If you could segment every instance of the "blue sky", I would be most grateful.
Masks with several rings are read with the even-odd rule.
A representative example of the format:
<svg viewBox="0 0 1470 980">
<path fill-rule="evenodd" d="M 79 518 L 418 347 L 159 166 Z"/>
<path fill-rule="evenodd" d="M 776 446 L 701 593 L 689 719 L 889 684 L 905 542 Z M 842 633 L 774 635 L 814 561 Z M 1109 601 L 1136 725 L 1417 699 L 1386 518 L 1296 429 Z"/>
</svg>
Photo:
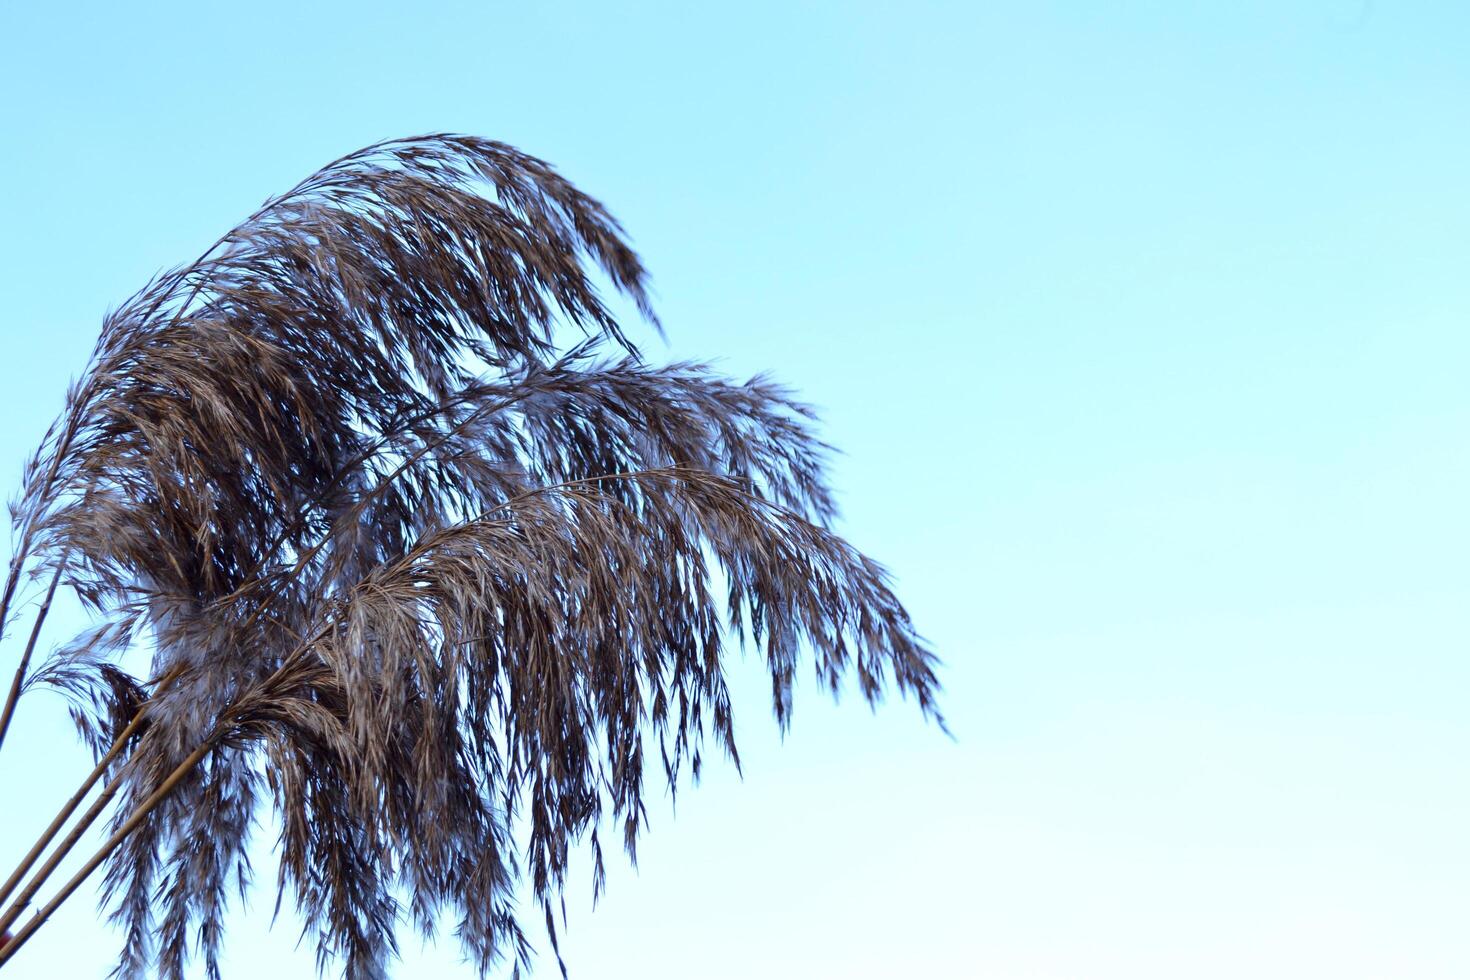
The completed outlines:
<svg viewBox="0 0 1470 980">
<path fill-rule="evenodd" d="M 732 375 L 769 369 L 823 409 L 850 539 L 889 565 L 919 625 L 944 657 L 951 742 L 898 701 L 877 712 L 799 690 L 794 730 L 780 741 L 755 666 L 738 670 L 744 781 L 721 769 L 653 817 L 637 873 L 618 865 L 595 913 L 585 879 L 573 885 L 564 950 L 575 977 L 983 977 L 1004 980 L 1470 976 L 1470 783 L 1467 364 L 1470 9 L 1459 3 L 1335 1 L 1161 3 L 434 4 L 12 5 L 0 22 L 3 331 L 0 475 L 11 485 L 93 342 L 102 315 L 161 268 L 190 259 L 260 202 L 341 153 L 381 138 L 448 129 L 503 139 L 550 160 L 622 218 L 652 269 L 669 344 L 648 337 L 651 356 L 717 358 Z M 0 847 L 19 853 L 83 763 L 59 703 L 29 699 L 1 761 Z M 14 978 L 102 975 L 113 943 L 79 899 L 14 964 Z M 226 976 L 308 977 L 312 961 L 289 922 L 269 933 L 269 863 L 250 912 L 237 918 Z M 457 976 L 452 941 L 421 952 L 409 942 L 399 978 Z"/>
</svg>

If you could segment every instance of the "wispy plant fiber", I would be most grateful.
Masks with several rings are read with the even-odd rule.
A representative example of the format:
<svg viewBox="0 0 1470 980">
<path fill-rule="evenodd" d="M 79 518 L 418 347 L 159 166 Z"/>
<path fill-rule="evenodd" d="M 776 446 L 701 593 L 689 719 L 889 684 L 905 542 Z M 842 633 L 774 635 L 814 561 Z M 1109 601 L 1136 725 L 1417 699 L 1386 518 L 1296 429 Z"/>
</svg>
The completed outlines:
<svg viewBox="0 0 1470 980">
<path fill-rule="evenodd" d="M 214 978 L 231 895 L 251 881 L 245 854 L 255 816 L 272 807 L 282 828 L 280 891 L 301 908 L 322 963 L 356 979 L 383 975 L 402 920 L 430 932 L 447 916 L 481 974 L 503 961 L 517 974 L 531 951 L 513 896 L 527 878 L 548 926 L 574 848 L 588 846 L 601 883 L 603 832 L 634 853 L 650 782 L 672 784 L 702 764 L 706 735 L 738 761 L 725 668 L 732 645 L 751 644 L 768 664 L 777 721 L 788 723 L 794 676 L 803 657 L 833 690 L 848 675 L 871 702 L 892 683 L 934 715 L 934 664 L 879 567 L 830 532 L 834 508 L 810 411 L 768 379 L 731 383 L 701 364 L 648 365 L 597 291 L 608 283 L 650 318 L 643 268 L 612 216 L 541 161 L 497 142 L 442 134 L 379 144 L 339 160 L 265 206 L 194 263 L 160 277 L 107 318 L 92 362 L 30 466 L 15 510 L 16 534 L 38 575 L 53 571 L 97 612 L 99 626 L 59 650 L 30 677 L 76 695 L 79 722 L 100 756 L 150 700 L 111 773 L 121 779 L 115 828 L 146 812 L 107 860 L 105 893 L 125 938 L 117 977 L 179 977 L 195 954 Z M 126 676 L 117 659 L 135 643 L 154 648 L 153 681 Z M 147 801 L 170 777 L 178 781 L 156 807 Z"/>
</svg>

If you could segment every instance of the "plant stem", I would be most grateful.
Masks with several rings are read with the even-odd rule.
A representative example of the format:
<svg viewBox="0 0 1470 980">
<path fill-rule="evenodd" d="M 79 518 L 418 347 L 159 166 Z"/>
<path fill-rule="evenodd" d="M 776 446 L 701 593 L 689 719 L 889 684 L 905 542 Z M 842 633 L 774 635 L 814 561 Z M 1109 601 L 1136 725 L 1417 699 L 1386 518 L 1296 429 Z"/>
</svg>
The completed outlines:
<svg viewBox="0 0 1470 980">
<path fill-rule="evenodd" d="M 14 901 L 0 918 L 0 934 L 5 933 L 22 914 L 56 868 L 111 801 L 122 786 L 123 778 L 120 773 L 110 781 L 96 800 L 22 891 L 16 897 Z M 28 868 L 43 849 L 41 841 L 29 854 L 23 867 Z M 17 881 L 23 870 L 18 867 L 12 879 Z M 48 827 L 48 834 L 54 834 L 55 830 Z M 60 822 L 53 824 L 53 828 L 59 829 Z"/>
<path fill-rule="evenodd" d="M 13 678 L 3 709 L 0 713 L 0 744 L 2 746 L 12 720 L 34 650 L 43 624 L 49 612 L 61 575 L 61 569 L 59 565 L 49 585 L 44 601 L 39 610 L 21 659 Z M 3 622 L 4 613 L 0 611 L 0 622 Z M 7 590 L 6 602 L 10 597 Z"/>
<path fill-rule="evenodd" d="M 0 904 L 5 901 L 92 788 L 126 747 L 129 740 L 142 725 L 147 707 L 147 701 L 137 709 L 128 725 L 119 733 L 112 745 L 80 787 L 66 803 L 0 889 Z M 64 855 L 101 811 L 101 807 L 96 803 L 83 817 L 78 830 L 74 830 L 62 844 L 58 853 Z M 179 674 L 178 669 L 162 676 L 154 692 L 154 698 L 162 693 Z M 116 779 L 103 792 L 102 806 L 116 793 Z M 34 894 L 34 889 L 28 887 L 26 893 L 16 900 L 22 908 Z M 0 929 L 6 928 L 13 919 L 8 913 Z M 42 882 L 51 873 L 48 869 L 40 876 Z M 38 888 L 40 882 L 32 882 Z"/>
<path fill-rule="evenodd" d="M 163 782 L 106 841 L 102 846 L 72 878 L 67 881 L 53 898 L 22 926 L 0 951 L 0 967 L 4 966 L 18 950 L 173 790 L 216 745 L 212 737 L 206 740 L 178 765 Z"/>
<path fill-rule="evenodd" d="M 66 882 L 52 899 L 24 924 L 0 950 L 1 968 L 14 954 L 174 789 L 215 746 L 218 740 L 228 729 L 228 712 L 217 720 L 214 732 L 174 769 L 73 877 Z M 0 930 L 8 928 L 86 829 L 114 797 L 123 780 L 120 773 L 109 785 L 35 877 L 0 921 Z M 259 690 L 268 690 L 288 674 L 313 643 L 329 631 L 324 626 L 284 658 L 276 670 L 259 685 Z M 160 679 L 160 688 L 174 680 L 182 671 L 175 669 Z"/>
</svg>

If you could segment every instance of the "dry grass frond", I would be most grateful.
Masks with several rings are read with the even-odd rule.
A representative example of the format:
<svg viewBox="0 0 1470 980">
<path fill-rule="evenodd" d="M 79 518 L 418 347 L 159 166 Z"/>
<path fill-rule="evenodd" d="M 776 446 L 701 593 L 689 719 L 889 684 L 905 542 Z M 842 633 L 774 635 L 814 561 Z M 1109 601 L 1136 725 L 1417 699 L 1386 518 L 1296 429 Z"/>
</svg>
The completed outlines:
<svg viewBox="0 0 1470 980">
<path fill-rule="evenodd" d="M 192 954 L 215 976 L 230 894 L 251 881 L 244 855 L 254 814 L 269 802 L 282 823 L 280 893 L 293 897 L 318 939 L 318 958 L 355 978 L 381 975 L 403 918 L 431 933 L 446 914 L 481 974 L 507 958 L 517 974 L 531 953 L 512 895 L 524 875 L 550 922 L 573 849 L 585 840 L 602 875 L 601 821 L 616 823 L 631 857 L 645 817 L 646 768 L 671 787 L 702 766 L 706 735 L 738 762 L 725 665 L 731 643 L 750 643 L 767 661 L 778 723 L 788 724 L 793 680 L 803 656 L 832 690 L 848 675 L 871 702 L 893 683 L 936 719 L 934 660 L 891 591 L 884 571 L 828 530 L 834 509 L 811 411 L 765 378 L 734 384 L 699 364 L 647 365 L 597 293 L 599 275 L 649 313 L 643 268 L 609 213 L 539 160 L 489 140 L 441 135 L 383 143 L 341 159 L 268 204 L 194 263 L 159 278 L 107 318 L 92 362 L 30 466 L 14 513 L 21 553 L 97 608 L 104 624 L 54 653 L 29 680 L 71 693 L 85 735 L 101 755 L 147 702 L 147 724 L 129 729 L 114 827 L 126 830 L 106 863 L 106 897 L 126 937 L 117 977 L 181 977 Z M 171 679 L 154 693 L 116 668 L 119 653 L 140 639 L 154 644 L 153 676 Z M 566 328 L 583 334 L 569 350 L 557 341 Z"/>
</svg>

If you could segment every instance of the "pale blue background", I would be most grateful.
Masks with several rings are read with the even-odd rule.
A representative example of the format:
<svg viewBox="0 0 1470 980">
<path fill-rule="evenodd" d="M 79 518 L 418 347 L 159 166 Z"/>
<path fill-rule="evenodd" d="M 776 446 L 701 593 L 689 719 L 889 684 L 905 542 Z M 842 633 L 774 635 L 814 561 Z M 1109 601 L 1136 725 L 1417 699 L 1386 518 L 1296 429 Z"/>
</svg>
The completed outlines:
<svg viewBox="0 0 1470 980">
<path fill-rule="evenodd" d="M 655 818 L 638 874 L 619 865 L 595 914 L 579 879 L 564 947 L 575 978 L 950 977 L 1169 980 L 1176 978 L 1463 978 L 1470 975 L 1470 669 L 1467 665 L 1470 295 L 1470 6 L 1451 2 L 1132 2 L 1123 3 L 380 4 L 11 4 L 0 27 L 3 348 L 0 468 L 8 485 L 83 362 L 104 310 L 323 162 L 375 139 L 448 128 L 507 140 L 552 160 L 623 218 L 652 268 L 672 342 L 654 356 L 718 356 L 732 373 L 771 368 L 824 408 L 851 538 L 890 565 L 917 620 L 944 656 L 952 743 L 899 703 L 877 714 L 800 695 L 794 733 L 779 744 L 758 676 L 741 674 L 746 779 L 720 770 Z M 59 703 L 29 700 L 4 756 L 0 849 L 17 854 L 82 764 Z M 82 899 L 28 949 L 7 979 L 100 976 L 113 946 Z M 290 924 L 267 935 L 272 868 L 261 866 L 264 889 L 232 935 L 227 976 L 310 977 Z M 410 941 L 399 978 L 458 977 L 453 943 L 422 953 Z"/>
</svg>

